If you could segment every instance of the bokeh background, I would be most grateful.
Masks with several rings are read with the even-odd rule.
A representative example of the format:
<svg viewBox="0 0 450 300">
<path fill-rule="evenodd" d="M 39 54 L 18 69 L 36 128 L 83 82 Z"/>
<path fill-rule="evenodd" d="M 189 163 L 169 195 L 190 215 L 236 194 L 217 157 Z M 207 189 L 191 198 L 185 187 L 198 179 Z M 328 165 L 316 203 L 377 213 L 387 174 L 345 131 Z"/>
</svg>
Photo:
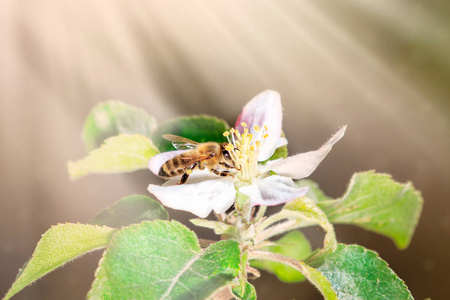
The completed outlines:
<svg viewBox="0 0 450 300">
<path fill-rule="evenodd" d="M 80 134 L 84 118 L 95 103 L 111 99 L 119 99 L 144 108 L 160 121 L 177 116 L 204 113 L 218 116 L 233 124 L 244 103 L 266 88 L 281 92 L 284 108 L 284 129 L 289 141 L 289 152 L 294 153 L 317 149 L 340 125 L 348 124 L 347 133 L 311 177 L 331 196 L 341 196 L 352 173 L 371 169 L 389 173 L 400 182 L 412 181 L 425 197 L 424 210 L 410 248 L 401 252 L 386 238 L 349 226 L 336 226 L 338 240 L 347 243 L 358 243 L 377 251 L 406 283 L 416 299 L 446 299 L 449 293 L 450 169 L 449 149 L 450 143 L 450 2 L 443 0 L 415 1 L 398 0 L 230 1 L 51 1 L 1 0 L 0 8 L 0 294 L 4 295 L 16 276 L 17 271 L 29 257 L 41 235 L 53 224 L 64 222 L 86 222 L 99 211 L 127 195 L 137 193 L 147 194 L 147 183 L 160 181 L 147 170 L 125 175 L 91 175 L 74 182 L 69 181 L 65 162 L 82 157 L 85 153 Z M 83 299 L 89 288 L 101 252 L 94 252 L 59 269 L 19 293 L 14 299 Z M 281 284 L 270 274 L 254 281 L 260 299 L 322 299 L 309 283 Z M 321 230 L 311 229 L 306 233 L 318 246 L 323 236 Z M 171 211 L 171 216 L 186 223 L 192 215 Z"/>
</svg>

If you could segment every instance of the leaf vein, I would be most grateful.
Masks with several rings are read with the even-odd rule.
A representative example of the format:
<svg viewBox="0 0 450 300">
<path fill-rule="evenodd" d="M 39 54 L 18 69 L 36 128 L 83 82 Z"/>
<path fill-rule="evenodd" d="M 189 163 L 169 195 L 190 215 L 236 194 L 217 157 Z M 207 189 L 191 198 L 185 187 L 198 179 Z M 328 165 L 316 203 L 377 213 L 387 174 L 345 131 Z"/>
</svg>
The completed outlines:
<svg viewBox="0 0 450 300">
<path fill-rule="evenodd" d="M 171 283 L 167 290 L 163 295 L 161 298 L 162 299 L 166 299 L 170 294 L 176 283 L 179 282 L 182 286 L 186 287 L 181 283 L 179 281 L 180 277 L 191 267 L 193 263 L 194 263 L 199 259 L 202 254 L 203 251 L 201 251 L 195 255 L 191 260 L 187 262 L 185 266 L 181 269 L 171 281 Z"/>
</svg>

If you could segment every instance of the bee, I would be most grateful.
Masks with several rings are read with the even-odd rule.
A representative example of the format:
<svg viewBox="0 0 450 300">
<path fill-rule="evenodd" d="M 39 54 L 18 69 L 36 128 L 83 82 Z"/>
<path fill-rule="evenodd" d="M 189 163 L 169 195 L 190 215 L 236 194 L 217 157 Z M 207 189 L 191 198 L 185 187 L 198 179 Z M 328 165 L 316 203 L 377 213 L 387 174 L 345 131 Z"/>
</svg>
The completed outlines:
<svg viewBox="0 0 450 300">
<path fill-rule="evenodd" d="M 171 141 L 174 147 L 179 150 L 184 149 L 190 149 L 170 159 L 163 164 L 159 170 L 158 176 L 168 179 L 182 174 L 181 181 L 177 184 L 184 184 L 195 169 L 203 170 L 207 168 L 216 175 L 221 176 L 233 176 L 229 170 L 221 171 L 216 169 L 220 167 L 228 169 L 237 169 L 233 160 L 228 150 L 226 150 L 227 143 L 208 142 L 204 143 L 199 143 L 186 138 L 170 134 L 166 134 L 162 137 L 169 141 Z"/>
</svg>

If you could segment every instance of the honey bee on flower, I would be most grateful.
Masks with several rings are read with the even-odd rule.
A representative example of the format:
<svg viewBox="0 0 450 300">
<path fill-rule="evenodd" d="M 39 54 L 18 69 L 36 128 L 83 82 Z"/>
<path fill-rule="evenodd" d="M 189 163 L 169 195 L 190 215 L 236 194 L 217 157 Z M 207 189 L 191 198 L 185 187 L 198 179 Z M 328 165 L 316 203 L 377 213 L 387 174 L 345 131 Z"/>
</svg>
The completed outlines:
<svg viewBox="0 0 450 300">
<path fill-rule="evenodd" d="M 280 96 L 277 92 L 271 90 L 262 92 L 245 105 L 234 127 L 224 133 L 229 143 L 219 144 L 221 150 L 214 155 L 203 153 L 202 159 L 197 158 L 189 165 L 184 164 L 182 168 L 189 168 L 187 178 L 182 171 L 173 176 L 161 176 L 169 179 L 163 186 L 150 184 L 148 190 L 158 198 L 165 206 L 180 210 L 188 211 L 203 218 L 209 215 L 212 210 L 219 214 L 224 212 L 233 205 L 237 192 L 249 197 L 252 206 L 258 205 L 271 206 L 287 202 L 304 195 L 307 191 L 307 187 L 297 187 L 293 180 L 308 177 L 316 168 L 332 148 L 335 143 L 341 139 L 345 132 L 346 126 L 344 126 L 316 151 L 312 151 L 274 160 L 267 161 L 274 153 L 276 149 L 287 144 L 286 138 L 282 137 L 282 108 Z M 160 176 L 165 164 L 177 157 L 181 159 L 186 152 L 191 150 L 178 150 L 162 153 L 155 156 L 149 161 L 149 168 L 155 174 Z M 184 184 L 180 184 L 180 177 L 175 175 L 185 176 Z M 216 158 L 215 165 L 210 164 L 212 158 Z M 221 166 L 226 170 L 220 171 Z"/>
</svg>

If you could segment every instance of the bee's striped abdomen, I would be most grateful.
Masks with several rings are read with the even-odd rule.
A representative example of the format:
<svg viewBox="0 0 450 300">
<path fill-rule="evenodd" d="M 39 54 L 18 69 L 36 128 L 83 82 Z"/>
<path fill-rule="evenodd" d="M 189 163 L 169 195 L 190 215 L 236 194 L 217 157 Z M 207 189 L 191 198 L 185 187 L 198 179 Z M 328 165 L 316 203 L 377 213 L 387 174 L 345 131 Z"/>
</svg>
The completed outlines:
<svg viewBox="0 0 450 300">
<path fill-rule="evenodd" d="M 186 158 L 184 154 L 183 154 L 176 156 L 169 160 L 164 163 L 161 167 L 159 171 L 158 176 L 168 178 L 177 176 L 186 173 L 186 170 L 192 160 L 191 158 Z"/>
</svg>

